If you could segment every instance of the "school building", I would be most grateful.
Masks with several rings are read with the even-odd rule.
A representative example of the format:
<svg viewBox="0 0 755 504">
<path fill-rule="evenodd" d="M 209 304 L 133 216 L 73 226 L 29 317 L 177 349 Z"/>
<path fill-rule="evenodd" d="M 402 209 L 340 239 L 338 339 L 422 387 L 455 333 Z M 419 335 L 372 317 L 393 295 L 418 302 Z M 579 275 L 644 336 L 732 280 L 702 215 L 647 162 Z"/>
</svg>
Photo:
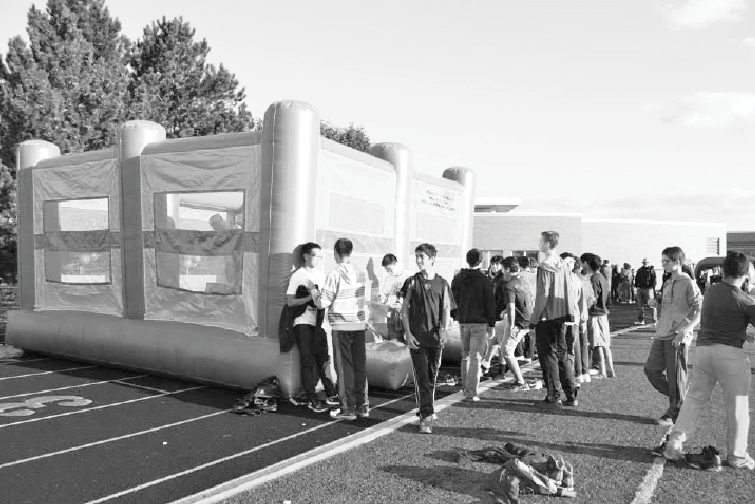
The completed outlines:
<svg viewBox="0 0 755 504">
<path fill-rule="evenodd" d="M 727 248 L 727 238 L 726 223 L 660 221 L 637 219 L 589 218 L 577 213 L 525 213 L 514 211 L 519 204 L 518 197 L 492 200 L 476 200 L 473 217 L 473 245 L 484 252 L 485 265 L 492 255 L 522 255 L 539 259 L 538 244 L 541 232 L 547 230 L 557 231 L 560 235 L 559 252 L 567 251 L 578 255 L 585 252 L 595 253 L 615 264 L 629 263 L 635 269 L 641 266 L 642 259 L 647 257 L 652 265 L 660 269 L 661 251 L 668 246 L 679 246 L 685 251 L 688 262 L 695 263 L 706 257 L 726 254 Z M 755 233 L 750 233 L 752 244 L 755 250 Z"/>
</svg>

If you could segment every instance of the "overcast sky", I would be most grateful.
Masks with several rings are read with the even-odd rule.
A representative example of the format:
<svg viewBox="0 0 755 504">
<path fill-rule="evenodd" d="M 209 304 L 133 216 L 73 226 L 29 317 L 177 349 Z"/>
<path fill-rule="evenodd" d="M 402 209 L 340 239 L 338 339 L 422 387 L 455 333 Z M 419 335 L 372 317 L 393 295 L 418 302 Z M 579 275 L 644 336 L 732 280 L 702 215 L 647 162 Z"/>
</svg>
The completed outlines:
<svg viewBox="0 0 755 504">
<path fill-rule="evenodd" d="M 135 40 L 147 24 L 161 17 L 183 16 L 211 46 L 210 62 L 225 64 L 246 88 L 247 102 L 255 117 L 261 117 L 272 101 L 295 98 L 315 105 L 323 119 L 345 126 L 350 122 L 365 127 L 373 142 L 399 141 L 413 150 L 415 170 L 440 175 L 447 166 L 466 166 L 478 173 L 478 197 L 520 197 L 522 212 L 579 212 L 588 217 L 640 218 L 728 223 L 729 230 L 755 230 L 755 0 L 585 0 L 455 1 L 433 0 L 330 1 L 178 0 L 106 0 L 111 15 L 120 19 L 124 34 Z M 8 37 L 24 33 L 30 0 L 5 1 L 0 22 L 0 53 L 6 54 Z"/>
</svg>

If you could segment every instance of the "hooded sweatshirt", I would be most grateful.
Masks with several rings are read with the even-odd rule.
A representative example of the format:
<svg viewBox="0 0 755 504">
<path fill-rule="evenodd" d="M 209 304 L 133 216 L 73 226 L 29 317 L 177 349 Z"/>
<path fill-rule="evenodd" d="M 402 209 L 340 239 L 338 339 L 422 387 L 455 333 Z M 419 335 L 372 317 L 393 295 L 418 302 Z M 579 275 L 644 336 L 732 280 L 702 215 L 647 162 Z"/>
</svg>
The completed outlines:
<svg viewBox="0 0 755 504">
<path fill-rule="evenodd" d="M 318 308 L 328 308 L 328 320 L 333 330 L 350 331 L 365 330 L 365 277 L 363 272 L 357 270 L 353 264 L 347 263 L 339 263 L 335 269 L 329 272 L 321 289 L 319 298 L 314 301 Z"/>
<path fill-rule="evenodd" d="M 494 327 L 497 319 L 493 292 L 490 279 L 478 268 L 473 269 L 463 269 L 452 279 L 451 290 L 457 305 L 457 318 L 460 324 L 480 324 L 487 323 L 490 327 Z"/>
<path fill-rule="evenodd" d="M 559 257 L 556 261 L 539 263 L 537 274 L 537 286 L 535 303 L 530 324 L 535 325 L 542 320 L 554 320 L 563 318 L 569 321 L 574 321 L 579 317 L 576 308 L 575 291 L 572 278 L 571 271 L 566 268 L 563 260 Z"/>
</svg>

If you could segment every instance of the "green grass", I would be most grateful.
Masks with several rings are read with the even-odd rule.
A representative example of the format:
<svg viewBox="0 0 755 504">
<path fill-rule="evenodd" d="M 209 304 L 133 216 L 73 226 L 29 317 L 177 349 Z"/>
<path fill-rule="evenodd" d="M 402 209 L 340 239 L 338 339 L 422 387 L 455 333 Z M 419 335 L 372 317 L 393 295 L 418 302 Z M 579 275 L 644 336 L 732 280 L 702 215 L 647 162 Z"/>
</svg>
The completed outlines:
<svg viewBox="0 0 755 504">
<path fill-rule="evenodd" d="M 649 449 L 658 443 L 666 430 L 653 422 L 667 407 L 667 399 L 661 396 L 647 382 L 642 367 L 650 347 L 652 331 L 631 331 L 615 337 L 612 343 L 618 378 L 596 381 L 584 385 L 579 396 L 580 408 L 545 413 L 534 405 L 545 396 L 543 391 L 513 392 L 499 386 L 484 393 L 480 404 L 457 403 L 441 412 L 432 435 L 418 435 L 415 425 L 409 425 L 375 441 L 261 486 L 251 492 L 226 500 L 226 504 L 282 502 L 289 499 L 293 504 L 310 503 L 491 503 L 491 499 L 485 490 L 485 477 L 497 467 L 484 463 L 458 463 L 455 456 L 458 449 L 475 449 L 512 442 L 563 455 L 575 466 L 577 498 L 567 500 L 574 503 L 630 503 L 653 462 Z M 739 471 L 726 467 L 719 473 L 708 473 L 667 464 L 653 498 L 653 503 L 715 503 L 752 502 L 755 491 L 755 472 Z M 699 433 L 689 445 L 713 444 L 725 452 L 725 421 L 721 391 L 717 390 L 708 413 L 701 420 Z M 630 305 L 613 306 L 611 321 L 614 331 L 631 325 L 637 315 Z M 551 502 L 547 496 L 523 495 L 522 502 Z M 751 425 L 750 440 L 755 439 Z M 751 391 L 751 405 L 755 399 Z"/>
</svg>

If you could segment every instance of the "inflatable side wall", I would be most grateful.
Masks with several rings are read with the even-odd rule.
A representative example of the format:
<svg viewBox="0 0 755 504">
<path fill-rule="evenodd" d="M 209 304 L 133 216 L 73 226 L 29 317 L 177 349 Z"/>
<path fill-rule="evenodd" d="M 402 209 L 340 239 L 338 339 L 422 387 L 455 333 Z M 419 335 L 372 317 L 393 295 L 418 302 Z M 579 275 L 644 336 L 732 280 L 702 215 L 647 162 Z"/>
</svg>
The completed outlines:
<svg viewBox="0 0 755 504">
<path fill-rule="evenodd" d="M 451 168 L 441 178 L 413 172 L 410 149 L 398 143 L 377 144 L 369 156 L 319 136 L 319 113 L 307 102 L 285 101 L 273 103 L 264 116 L 263 131 L 166 140 L 163 127 L 148 121 L 130 121 L 122 126 L 119 149 L 61 156 L 56 146 L 37 139 L 20 144 L 17 156 L 19 207 L 18 225 L 20 309 L 9 313 L 6 340 L 16 347 L 70 358 L 248 389 L 267 376 L 278 375 L 285 395 L 298 393 L 300 385 L 298 350 L 279 352 L 278 322 L 290 274 L 299 261 L 297 246 L 308 241 L 319 242 L 325 251 L 324 272 L 335 266 L 331 250 L 336 239 L 346 235 L 356 244 L 352 260 L 367 272 L 369 302 L 378 303 L 383 273 L 381 257 L 391 251 L 412 271 L 415 245 L 428 241 L 438 247 L 438 272 L 450 280 L 471 242 L 473 175 L 468 169 Z M 370 344 L 368 362 L 369 381 L 375 385 L 400 388 L 411 376 L 406 349 L 388 342 Z M 380 324 L 378 311 L 369 318 L 372 329 Z"/>
</svg>

